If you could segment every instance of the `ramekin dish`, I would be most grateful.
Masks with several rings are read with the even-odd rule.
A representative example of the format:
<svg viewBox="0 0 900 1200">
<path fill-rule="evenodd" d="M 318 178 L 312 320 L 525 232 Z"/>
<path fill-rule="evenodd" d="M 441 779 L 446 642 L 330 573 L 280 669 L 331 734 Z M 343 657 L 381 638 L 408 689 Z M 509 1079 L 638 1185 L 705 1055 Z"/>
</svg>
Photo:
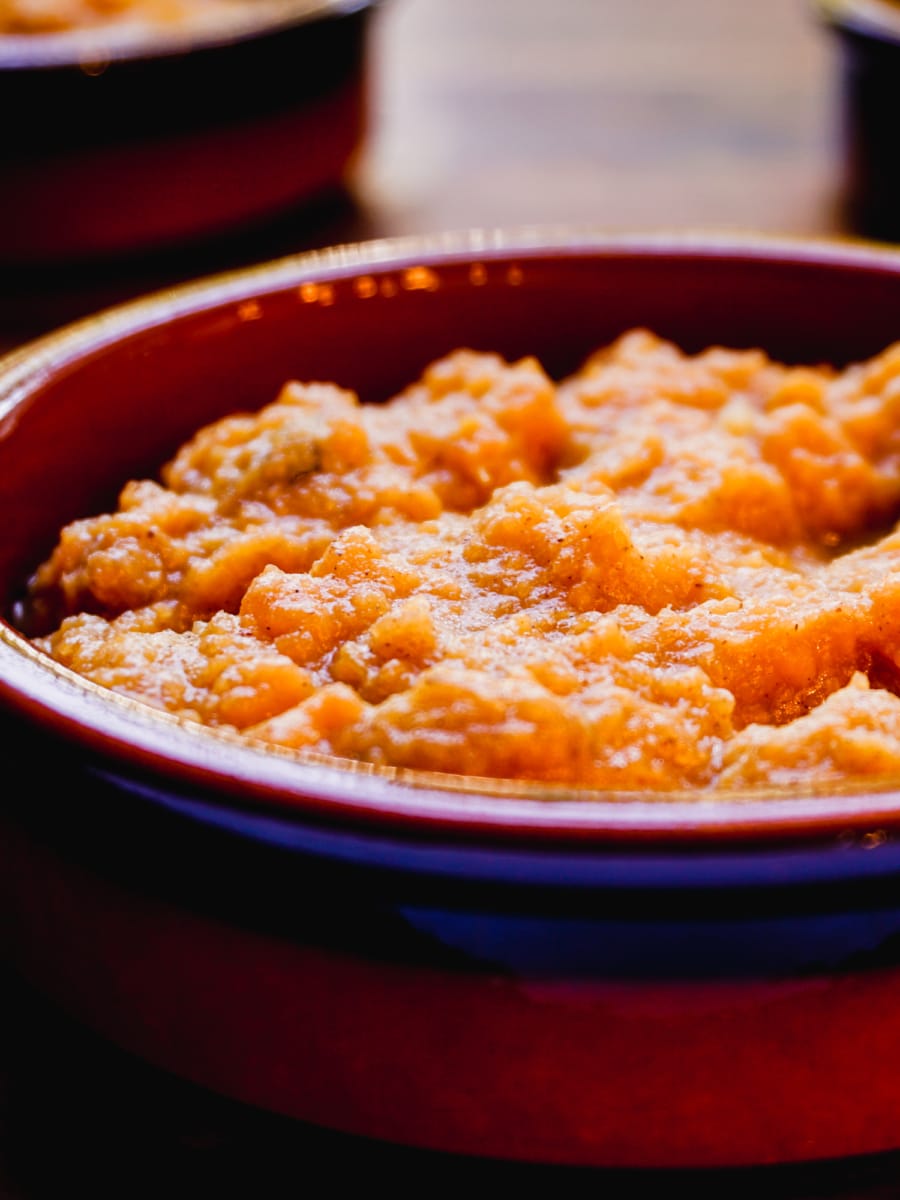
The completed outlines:
<svg viewBox="0 0 900 1200">
<path fill-rule="evenodd" d="M 257 0 L 223 7 L 215 19 L 171 24 L 114 21 L 52 32 L 0 33 L 0 110 L 15 117 L 6 122 L 0 154 L 0 264 L 12 268 L 107 262 L 117 256 L 147 254 L 248 231 L 342 185 L 364 140 L 368 118 L 367 74 L 371 0 Z"/>
<path fill-rule="evenodd" d="M 835 64 L 834 84 L 836 143 L 840 153 L 840 199 L 850 228 L 863 236 L 890 242 L 900 241 L 900 175 L 894 151 L 893 124 L 900 92 L 900 11 L 892 0 L 816 0 L 817 14 L 833 43 Z"/>
<path fill-rule="evenodd" d="M 900 1148 L 900 788 L 890 780 L 860 788 L 735 798 L 589 794 L 303 761 L 215 735 L 90 685 L 49 661 L 6 620 L 0 628 L 0 699 L 11 770 L 0 807 L 0 945 L 18 971 L 93 1028 L 151 1063 L 242 1101 L 324 1127 L 412 1146 L 496 1159 L 604 1167 L 704 1167 L 815 1161 Z M 578 228 L 463 233 L 336 247 L 198 281 L 113 308 L 42 337 L 0 360 L 0 587 L 5 613 L 64 522 L 106 507 L 126 479 L 151 472 L 201 423 L 267 402 L 285 378 L 335 380 L 373 404 L 393 394 L 434 358 L 463 344 L 514 358 L 533 353 L 558 374 L 625 329 L 641 324 L 685 346 L 759 346 L 788 362 L 851 362 L 894 341 L 900 322 L 900 255 L 889 249 L 815 240 L 670 234 L 612 236 Z"/>
</svg>

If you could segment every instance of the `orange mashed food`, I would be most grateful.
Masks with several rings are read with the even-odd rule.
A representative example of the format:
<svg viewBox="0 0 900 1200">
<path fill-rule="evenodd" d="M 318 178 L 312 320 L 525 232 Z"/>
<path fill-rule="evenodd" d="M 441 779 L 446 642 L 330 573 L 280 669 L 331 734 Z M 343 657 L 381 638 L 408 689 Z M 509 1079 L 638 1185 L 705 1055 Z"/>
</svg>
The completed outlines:
<svg viewBox="0 0 900 1200">
<path fill-rule="evenodd" d="M 148 21 L 155 24 L 181 21 L 211 12 L 224 11 L 253 0 L 0 0 L 0 34 L 38 34 L 93 27 L 130 20 Z"/>
<path fill-rule="evenodd" d="M 900 773 L 900 529 L 900 343 L 847 368 L 781 365 L 761 351 L 711 347 L 695 355 L 638 328 L 598 351 L 573 376 L 554 382 L 534 357 L 513 362 L 466 348 L 446 356 L 386 404 L 367 404 L 335 384 L 291 382 L 259 413 L 231 415 L 201 430 L 166 464 L 160 479 L 128 482 L 116 512 L 72 522 L 31 581 L 26 610 L 36 644 L 54 659 L 96 683 L 206 726 L 226 728 L 264 744 L 364 763 L 631 792 L 806 786 Z"/>
</svg>

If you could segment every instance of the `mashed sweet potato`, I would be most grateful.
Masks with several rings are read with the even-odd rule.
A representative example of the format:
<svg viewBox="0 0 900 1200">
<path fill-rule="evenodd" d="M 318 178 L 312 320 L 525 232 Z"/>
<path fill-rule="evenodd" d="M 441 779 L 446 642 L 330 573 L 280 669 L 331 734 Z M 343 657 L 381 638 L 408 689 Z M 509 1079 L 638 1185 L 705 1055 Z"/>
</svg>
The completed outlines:
<svg viewBox="0 0 900 1200">
<path fill-rule="evenodd" d="M 0 34 L 36 34 L 95 27 L 99 25 L 134 20 L 155 23 L 179 22 L 191 19 L 208 11 L 222 11 L 240 4 L 246 4 L 249 0 L 0 0 Z"/>
<path fill-rule="evenodd" d="M 692 355 L 644 330 L 632 330 L 595 354 L 571 377 L 555 382 L 533 357 L 514 362 L 464 348 L 436 362 L 388 404 L 366 404 L 336 385 L 292 382 L 261 412 L 231 415 L 198 432 L 165 467 L 160 479 L 128 482 L 116 512 L 75 521 L 32 579 L 22 619 L 46 654 L 92 681 L 208 726 L 226 727 L 264 743 L 374 764 L 629 791 L 807 785 L 900 773 L 900 426 L 900 343 L 845 369 L 775 363 L 762 351 L 714 347 Z"/>
</svg>

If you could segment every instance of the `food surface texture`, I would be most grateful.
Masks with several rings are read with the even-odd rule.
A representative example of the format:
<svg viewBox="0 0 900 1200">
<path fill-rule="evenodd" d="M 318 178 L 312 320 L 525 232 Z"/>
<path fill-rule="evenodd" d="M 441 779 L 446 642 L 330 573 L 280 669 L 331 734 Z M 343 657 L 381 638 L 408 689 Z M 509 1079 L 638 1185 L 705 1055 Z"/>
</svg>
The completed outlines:
<svg viewBox="0 0 900 1200">
<path fill-rule="evenodd" d="M 595 353 L 570 377 L 553 380 L 535 357 L 514 361 L 464 347 L 447 355 L 386 403 L 369 403 L 333 382 L 290 382 L 259 412 L 232 414 L 197 432 L 169 461 L 158 479 L 128 482 L 115 512 L 74 521 L 34 575 L 18 619 L 43 652 L 96 683 L 179 716 L 277 747 L 362 763 L 631 793 L 716 792 L 808 786 L 900 774 L 900 408 L 900 343 L 850 366 L 784 364 L 759 349 L 709 348 L 690 354 L 646 329 L 631 329 Z"/>
</svg>

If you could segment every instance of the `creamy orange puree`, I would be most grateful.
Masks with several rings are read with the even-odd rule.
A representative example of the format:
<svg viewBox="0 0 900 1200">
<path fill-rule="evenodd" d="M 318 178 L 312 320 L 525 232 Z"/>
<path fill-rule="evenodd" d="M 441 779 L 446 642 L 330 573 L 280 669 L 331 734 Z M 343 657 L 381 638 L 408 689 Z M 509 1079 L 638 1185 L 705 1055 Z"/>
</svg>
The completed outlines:
<svg viewBox="0 0 900 1200">
<path fill-rule="evenodd" d="M 385 405 L 364 404 L 337 385 L 292 382 L 260 413 L 232 415 L 202 430 L 165 466 L 161 479 L 127 483 L 117 512 L 71 523 L 31 582 L 29 608 L 37 645 L 61 663 L 105 686 L 206 725 L 232 728 L 265 743 L 376 764 L 628 790 L 721 789 L 818 783 L 900 772 L 900 536 L 891 526 L 900 511 L 900 343 L 845 370 L 774 363 L 760 350 L 711 348 L 692 356 L 647 331 L 633 330 L 597 353 L 572 377 L 553 383 L 538 362 L 464 350 L 451 354 Z"/>
<path fill-rule="evenodd" d="M 0 34 L 37 34 L 89 27 L 132 19 L 139 19 L 153 23 L 179 21 L 210 11 L 225 10 L 239 4 L 253 3 L 253 0 L 0 0 Z"/>
</svg>

